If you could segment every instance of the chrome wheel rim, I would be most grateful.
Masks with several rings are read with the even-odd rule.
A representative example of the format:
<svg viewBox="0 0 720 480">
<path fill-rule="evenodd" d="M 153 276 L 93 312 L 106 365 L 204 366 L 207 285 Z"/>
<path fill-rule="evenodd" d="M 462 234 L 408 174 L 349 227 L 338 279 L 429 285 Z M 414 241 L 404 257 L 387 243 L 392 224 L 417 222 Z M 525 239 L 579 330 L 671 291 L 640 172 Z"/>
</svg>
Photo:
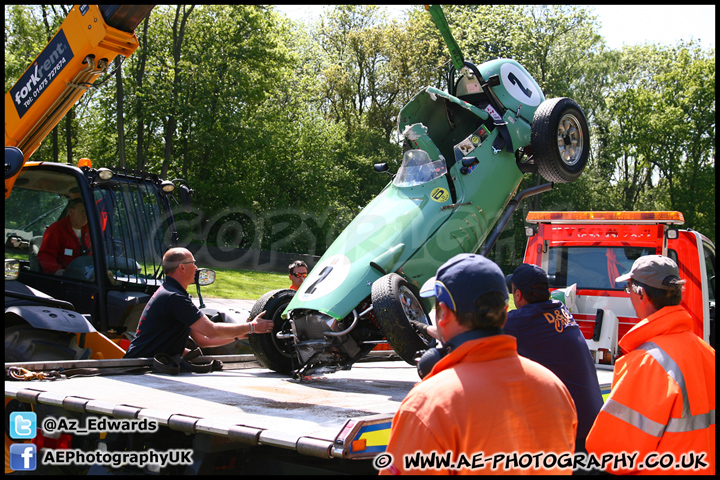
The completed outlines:
<svg viewBox="0 0 720 480">
<path fill-rule="evenodd" d="M 583 133 L 579 119 L 575 115 L 567 113 L 563 116 L 558 126 L 557 136 L 558 144 L 558 152 L 564 164 L 568 166 L 574 166 L 579 162 L 583 153 L 584 145 L 584 138 Z"/>
<path fill-rule="evenodd" d="M 408 320 L 412 320 L 421 322 L 429 325 L 429 323 L 422 306 L 416 298 L 408 288 L 403 286 L 399 291 L 399 299 L 404 313 Z"/>
</svg>

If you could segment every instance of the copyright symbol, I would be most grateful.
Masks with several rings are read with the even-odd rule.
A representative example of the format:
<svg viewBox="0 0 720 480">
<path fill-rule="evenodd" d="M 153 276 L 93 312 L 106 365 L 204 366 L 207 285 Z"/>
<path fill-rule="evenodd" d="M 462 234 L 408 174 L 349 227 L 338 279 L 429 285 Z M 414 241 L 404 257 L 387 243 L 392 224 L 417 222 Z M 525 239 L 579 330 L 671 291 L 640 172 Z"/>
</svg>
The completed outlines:
<svg viewBox="0 0 720 480">
<path fill-rule="evenodd" d="M 42 421 L 41 428 L 44 430 L 49 433 L 53 433 L 55 431 L 57 424 L 55 419 L 51 417 L 47 417 Z"/>
<path fill-rule="evenodd" d="M 382 453 L 378 455 L 373 459 L 373 467 L 378 470 L 381 470 L 391 465 L 393 461 L 393 456 L 389 453 Z"/>
</svg>

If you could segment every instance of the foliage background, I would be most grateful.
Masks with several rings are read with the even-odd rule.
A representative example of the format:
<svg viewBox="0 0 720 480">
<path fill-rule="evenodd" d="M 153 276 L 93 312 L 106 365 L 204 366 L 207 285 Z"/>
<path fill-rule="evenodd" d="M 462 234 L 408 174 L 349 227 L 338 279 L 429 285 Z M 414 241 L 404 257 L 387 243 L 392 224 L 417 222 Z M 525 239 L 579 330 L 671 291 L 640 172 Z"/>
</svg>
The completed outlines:
<svg viewBox="0 0 720 480">
<path fill-rule="evenodd" d="M 449 54 L 428 15 L 420 6 L 401 21 L 387 19 L 383 8 L 371 5 L 337 6 L 311 25 L 295 24 L 268 5 L 158 5 L 136 31 L 141 46 L 129 59 L 117 63 L 79 102 L 34 155 L 33 160 L 72 162 L 87 156 L 95 165 L 145 169 L 169 179 L 183 178 L 194 188 L 196 211 L 188 241 L 213 246 L 251 248 L 321 255 L 346 224 L 387 182 L 389 177 L 372 172 L 373 163 L 387 162 L 395 172 L 401 156 L 394 116 L 422 86 L 445 88 Z M 525 201 L 490 256 L 509 272 L 521 261 L 525 243 L 523 219 L 528 210 L 681 210 L 686 224 L 715 240 L 715 53 L 691 42 L 668 46 L 648 44 L 609 49 L 600 37 L 597 18 L 579 6 L 460 5 L 443 7 L 452 30 L 467 59 L 477 64 L 499 57 L 515 58 L 536 78 L 547 98 L 569 96 L 582 106 L 591 125 L 591 162 L 579 180 Z M 7 92 L 54 34 L 71 6 L 5 6 L 5 88 Z M 521 189 L 542 182 L 536 175 L 527 175 Z"/>
</svg>

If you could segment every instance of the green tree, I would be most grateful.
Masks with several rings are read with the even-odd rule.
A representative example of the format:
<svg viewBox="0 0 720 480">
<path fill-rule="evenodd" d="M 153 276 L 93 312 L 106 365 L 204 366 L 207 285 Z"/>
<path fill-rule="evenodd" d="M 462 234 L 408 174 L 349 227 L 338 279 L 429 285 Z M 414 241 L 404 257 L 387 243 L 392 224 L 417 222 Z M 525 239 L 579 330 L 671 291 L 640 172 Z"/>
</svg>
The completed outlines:
<svg viewBox="0 0 720 480">
<path fill-rule="evenodd" d="M 615 172 L 612 183 L 619 188 L 621 209 L 667 209 L 683 211 L 687 225 L 714 237 L 715 189 L 715 71 L 714 52 L 704 52 L 695 44 L 681 44 L 668 47 L 649 45 L 623 48 L 620 55 L 621 68 L 612 73 L 614 87 L 608 94 L 608 130 L 610 134 L 604 152 L 608 160 L 614 161 Z"/>
<path fill-rule="evenodd" d="M 34 159 L 49 161 L 61 158 L 59 146 L 64 144 L 67 158 L 88 156 L 96 166 L 122 165 L 124 149 L 126 166 L 185 180 L 195 189 L 197 216 L 195 242 L 322 254 L 334 237 L 385 184 L 389 177 L 372 172 L 372 163 L 388 162 L 395 171 L 401 158 L 395 116 L 420 88 L 429 85 L 446 89 L 450 55 L 428 13 L 418 5 L 404 20 L 388 21 L 382 7 L 338 5 L 313 25 L 294 24 L 269 6 L 257 5 L 157 6 L 136 31 L 141 47 L 115 71 L 115 80 L 103 75 L 75 108 L 64 124 L 36 153 Z M 502 252 L 492 254 L 506 269 L 518 263 L 524 247 L 521 216 L 529 209 L 678 209 L 686 215 L 686 224 L 714 237 L 715 79 L 714 51 L 704 52 L 694 43 L 665 47 L 642 45 L 609 51 L 598 34 L 598 21 L 584 6 L 450 5 L 444 7 L 451 28 L 467 59 L 477 64 L 500 57 L 516 58 L 538 81 L 547 97 L 570 96 L 582 106 L 591 126 L 591 160 L 581 179 L 526 202 L 502 239 Z M 6 6 L 6 92 L 48 41 L 65 16 L 59 6 Z M 528 174 L 520 188 L 532 186 L 543 180 Z"/>
</svg>

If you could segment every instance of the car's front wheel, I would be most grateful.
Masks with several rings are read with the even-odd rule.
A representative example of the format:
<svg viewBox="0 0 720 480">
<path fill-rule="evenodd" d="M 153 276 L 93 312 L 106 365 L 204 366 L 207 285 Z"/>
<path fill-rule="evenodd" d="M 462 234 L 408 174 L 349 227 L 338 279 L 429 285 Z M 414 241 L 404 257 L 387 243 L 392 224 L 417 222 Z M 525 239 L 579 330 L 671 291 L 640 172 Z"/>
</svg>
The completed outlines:
<svg viewBox="0 0 720 480">
<path fill-rule="evenodd" d="M 248 337 L 250 346 L 258 360 L 266 367 L 280 373 L 291 373 L 293 369 L 292 357 L 293 353 L 292 341 L 277 339 L 277 332 L 290 333 L 290 320 L 282 318 L 282 313 L 295 295 L 295 290 L 283 289 L 266 293 L 256 302 L 250 312 L 249 321 L 262 312 L 266 311 L 262 318 L 275 321 L 272 333 L 260 334 L 252 334 Z"/>
<path fill-rule="evenodd" d="M 406 280 L 396 273 L 391 273 L 382 277 L 373 283 L 371 296 L 374 312 L 380 326 L 389 344 L 400 357 L 408 363 L 414 365 L 416 353 L 434 346 L 435 342 L 426 340 L 418 334 L 409 321 L 413 320 L 430 325 L 429 319 L 420 302 Z"/>
<path fill-rule="evenodd" d="M 550 182 L 565 183 L 576 180 L 585 168 L 589 157 L 590 142 L 587 121 L 582 110 L 576 102 L 570 98 L 562 97 L 547 100 L 540 104 L 534 115 L 531 131 L 531 144 L 535 163 L 541 176 Z"/>
</svg>

